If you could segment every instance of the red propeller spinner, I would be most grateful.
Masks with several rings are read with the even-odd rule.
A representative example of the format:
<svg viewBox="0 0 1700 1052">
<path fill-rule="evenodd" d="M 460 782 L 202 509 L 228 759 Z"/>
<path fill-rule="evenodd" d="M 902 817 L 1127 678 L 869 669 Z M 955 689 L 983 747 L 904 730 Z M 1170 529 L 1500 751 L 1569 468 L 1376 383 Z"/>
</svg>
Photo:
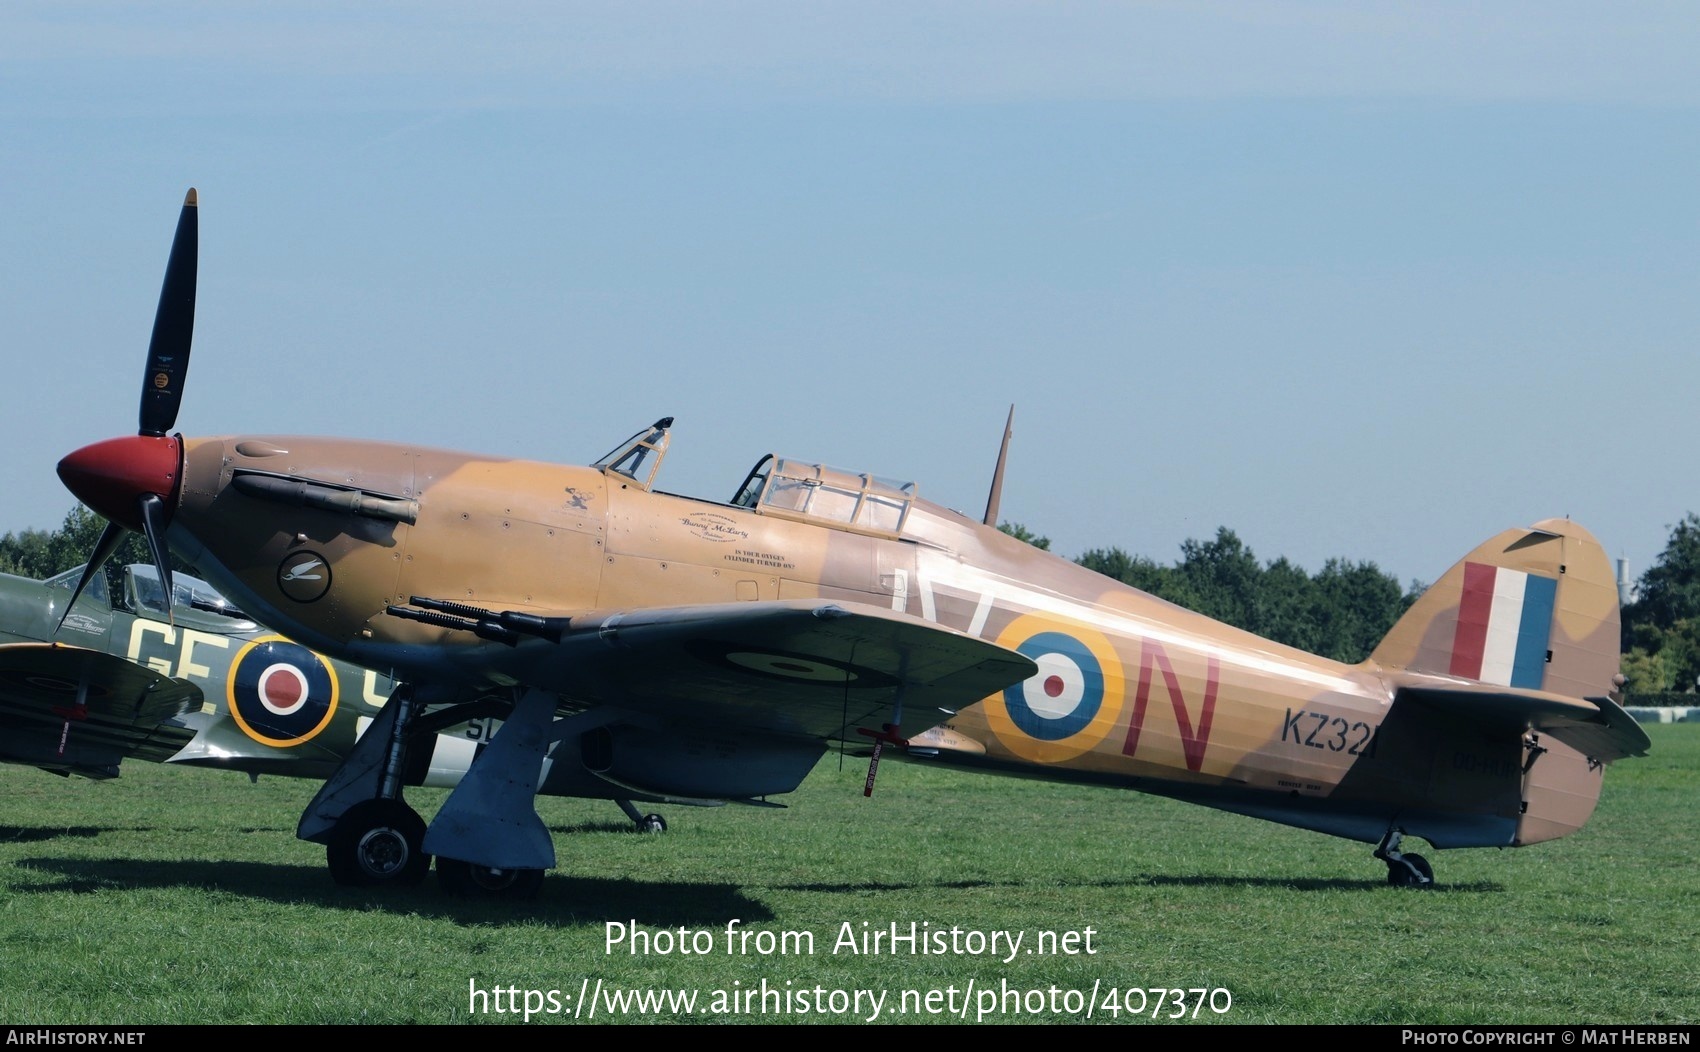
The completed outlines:
<svg viewBox="0 0 1700 1052">
<path fill-rule="evenodd" d="M 162 499 L 168 521 L 170 508 L 175 506 L 180 476 L 181 449 L 178 439 L 162 436 L 133 435 L 115 438 L 88 445 L 62 458 L 56 471 L 64 485 L 86 506 L 108 520 L 138 533 L 147 529 L 141 510 L 142 499 L 150 495 Z"/>
</svg>

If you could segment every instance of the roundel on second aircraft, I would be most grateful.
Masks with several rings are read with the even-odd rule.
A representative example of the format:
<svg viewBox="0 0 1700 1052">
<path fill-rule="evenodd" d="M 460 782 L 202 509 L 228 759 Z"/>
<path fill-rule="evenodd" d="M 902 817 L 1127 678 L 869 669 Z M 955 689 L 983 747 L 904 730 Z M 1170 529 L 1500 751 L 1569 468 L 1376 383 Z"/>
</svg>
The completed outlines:
<svg viewBox="0 0 1700 1052">
<path fill-rule="evenodd" d="M 986 703 L 989 722 L 1000 741 L 1019 756 L 1038 762 L 1056 762 L 1084 754 L 1105 738 L 1121 713 L 1123 683 L 1120 662 L 1105 636 L 1078 624 L 1063 624 L 1031 613 L 1017 618 L 999 635 L 997 642 L 1030 657 L 1039 667 L 1033 676 L 1009 687 Z"/>
<path fill-rule="evenodd" d="M 339 685 L 334 670 L 322 656 L 279 636 L 267 636 L 250 641 L 236 654 L 227 677 L 227 699 L 232 717 L 249 737 L 264 744 L 283 747 L 297 745 L 312 739 L 329 723 L 338 703 Z"/>
</svg>

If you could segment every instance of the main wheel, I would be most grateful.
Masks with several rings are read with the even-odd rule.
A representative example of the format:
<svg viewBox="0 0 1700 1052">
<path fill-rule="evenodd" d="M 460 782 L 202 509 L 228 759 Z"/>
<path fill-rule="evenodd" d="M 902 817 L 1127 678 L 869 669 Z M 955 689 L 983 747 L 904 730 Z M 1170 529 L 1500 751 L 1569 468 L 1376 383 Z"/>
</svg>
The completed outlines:
<svg viewBox="0 0 1700 1052">
<path fill-rule="evenodd" d="M 1424 856 L 1412 853 L 1405 853 L 1401 861 L 1388 861 L 1388 883 L 1395 886 L 1410 887 L 1429 887 L 1433 885 L 1433 869 Z"/>
<path fill-rule="evenodd" d="M 666 832 L 667 824 L 663 816 L 657 813 L 651 813 L 645 815 L 637 821 L 636 825 L 638 832 L 653 833 Z"/>
<path fill-rule="evenodd" d="M 431 864 L 431 857 L 422 850 L 427 826 L 417 813 L 401 800 L 378 798 L 355 805 L 339 818 L 326 845 L 327 864 L 335 881 L 345 886 L 415 885 L 423 879 Z"/>
<path fill-rule="evenodd" d="M 448 893 L 455 896 L 506 899 L 532 899 L 540 892 L 544 874 L 544 870 L 528 869 L 498 869 L 445 857 L 437 857 L 436 865 L 439 884 Z"/>
</svg>

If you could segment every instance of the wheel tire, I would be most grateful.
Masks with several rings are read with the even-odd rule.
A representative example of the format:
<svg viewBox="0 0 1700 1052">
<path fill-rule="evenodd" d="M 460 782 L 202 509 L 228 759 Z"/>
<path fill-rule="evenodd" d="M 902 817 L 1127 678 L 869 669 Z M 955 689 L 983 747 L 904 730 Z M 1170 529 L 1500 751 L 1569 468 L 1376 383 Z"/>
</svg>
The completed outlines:
<svg viewBox="0 0 1700 1052">
<path fill-rule="evenodd" d="M 1395 886 L 1406 887 L 1433 887 L 1433 868 L 1423 855 L 1411 853 L 1402 854 L 1402 862 L 1388 862 L 1388 883 Z"/>
<path fill-rule="evenodd" d="M 427 825 L 412 808 L 400 800 L 378 798 L 355 805 L 339 818 L 326 845 L 327 863 L 334 881 L 344 886 L 371 887 L 386 885 L 416 886 L 430 869 L 431 857 L 422 850 Z"/>
<path fill-rule="evenodd" d="M 657 813 L 651 813 L 644 816 L 636 823 L 638 832 L 649 833 L 660 833 L 667 831 L 667 824 L 663 816 Z"/>
<path fill-rule="evenodd" d="M 445 857 L 437 857 L 436 866 L 439 883 L 445 892 L 456 897 L 523 900 L 535 898 L 540 891 L 544 875 L 544 870 L 528 869 L 495 870 L 485 866 Z"/>
</svg>

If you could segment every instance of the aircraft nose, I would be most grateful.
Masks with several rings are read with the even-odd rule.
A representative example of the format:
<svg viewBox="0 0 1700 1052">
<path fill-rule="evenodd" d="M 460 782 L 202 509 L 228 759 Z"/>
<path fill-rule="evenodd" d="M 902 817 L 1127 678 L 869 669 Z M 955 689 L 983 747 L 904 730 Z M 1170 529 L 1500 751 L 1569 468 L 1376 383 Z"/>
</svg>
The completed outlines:
<svg viewBox="0 0 1700 1052">
<path fill-rule="evenodd" d="M 151 494 L 160 496 L 168 509 L 175 506 L 180 479 L 181 447 L 176 437 L 133 435 L 103 441 L 86 446 L 64 457 L 58 464 L 57 473 L 66 487 L 93 511 L 105 518 L 138 532 L 144 529 L 139 508 L 139 498 Z"/>
</svg>

